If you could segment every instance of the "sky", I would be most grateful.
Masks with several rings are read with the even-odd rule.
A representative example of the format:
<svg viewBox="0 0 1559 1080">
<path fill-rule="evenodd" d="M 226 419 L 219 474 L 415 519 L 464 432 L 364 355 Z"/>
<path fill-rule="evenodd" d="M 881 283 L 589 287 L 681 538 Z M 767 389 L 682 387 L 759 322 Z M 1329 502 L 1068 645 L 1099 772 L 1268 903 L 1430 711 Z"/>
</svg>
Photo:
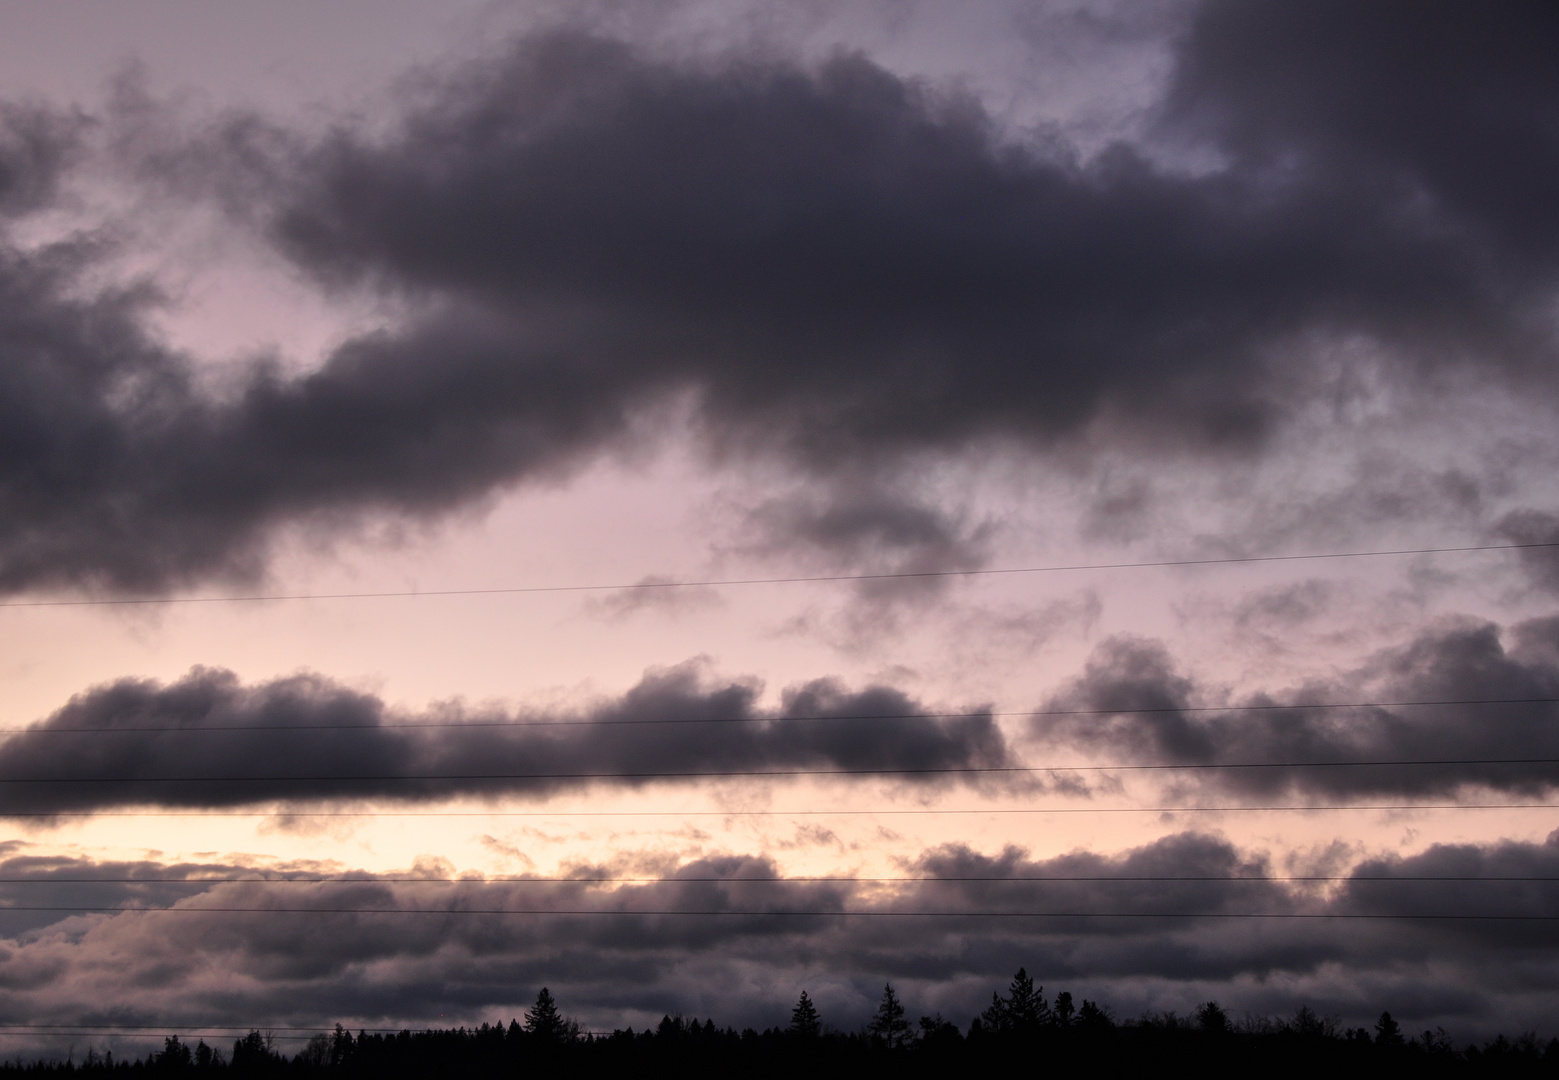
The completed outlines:
<svg viewBox="0 0 1559 1080">
<path fill-rule="evenodd" d="M 0 12 L 0 1041 L 4 1053 L 134 1052 L 150 1035 L 507 1023 L 546 986 L 587 1031 L 646 1025 L 671 1012 L 760 1027 L 783 1023 L 802 989 L 836 1028 L 858 1028 L 890 980 L 911 1011 L 967 1023 L 1019 967 L 1127 1018 L 1217 1000 L 1235 1016 L 1312 1010 L 1363 1027 L 1388 1008 L 1409 1031 L 1559 1035 L 1559 366 L 1559 15 L 1552 6 L 1313 2 L 649 3 L 5 3 Z"/>
</svg>

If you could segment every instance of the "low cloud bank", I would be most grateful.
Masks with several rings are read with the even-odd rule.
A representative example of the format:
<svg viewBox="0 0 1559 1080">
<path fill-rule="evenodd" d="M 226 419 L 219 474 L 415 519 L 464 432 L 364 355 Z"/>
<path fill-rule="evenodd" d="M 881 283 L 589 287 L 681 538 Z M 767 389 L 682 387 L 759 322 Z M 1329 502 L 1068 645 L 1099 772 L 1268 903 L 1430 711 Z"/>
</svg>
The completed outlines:
<svg viewBox="0 0 1559 1080">
<path fill-rule="evenodd" d="M 678 866 L 665 880 L 635 885 L 575 881 L 395 881 L 368 875 L 347 883 L 248 882 L 197 886 L 178 906 L 264 909 L 248 912 L 55 914 L 48 924 L 8 930 L 0 945 L 0 1018 L 42 1022 L 318 1026 L 337 1019 L 370 1026 L 510 1018 L 545 984 L 591 1028 L 653 1023 L 664 1012 L 713 1016 L 722 1024 L 774 1025 L 805 987 L 831 1023 L 851 1027 L 865 1020 L 889 978 L 913 1009 L 967 1023 L 1021 963 L 1046 986 L 1112 1003 L 1126 1016 L 1145 1008 L 1186 1010 L 1212 997 L 1231 1008 L 1290 1013 L 1301 1004 L 1364 1025 L 1387 1007 L 1413 1030 L 1441 1022 L 1461 1034 L 1550 1025 L 1552 995 L 1559 990 L 1559 928 L 1550 922 L 1349 918 L 1360 914 L 1552 915 L 1559 896 L 1559 833 L 1538 844 L 1436 845 L 1417 855 L 1359 861 L 1335 884 L 1278 882 L 1267 857 L 1206 833 L 1180 833 L 1112 856 L 1078 853 L 1040 859 L 1014 848 L 989 856 L 955 844 L 923 852 L 904 866 L 908 881 L 890 890 L 857 882 L 785 881 L 763 856 L 712 856 Z M 98 876 L 181 877 L 224 872 L 218 864 L 176 867 L 54 859 L 45 864 L 13 851 L 0 876 L 36 881 Z M 62 898 L 63 884 L 0 886 L 6 904 L 112 902 L 103 891 Z M 120 903 L 164 903 L 185 885 L 121 885 Z M 1251 912 L 1343 918 L 1246 919 Z M 579 865 L 579 877 L 611 875 L 613 867 Z M 1131 912 L 1143 918 L 1082 918 L 1085 913 Z M 500 908 L 576 914 L 490 914 Z M 903 912 L 965 912 L 928 918 Z M 120 976 L 103 980 L 104 963 Z"/>
<path fill-rule="evenodd" d="M 1191 766 L 1231 763 L 1261 766 L 1179 773 L 1173 783 L 1183 791 L 1225 791 L 1253 797 L 1447 797 L 1488 789 L 1510 796 L 1541 796 L 1559 784 L 1559 623 L 1550 617 L 1519 624 L 1506 633 L 1493 624 L 1460 619 L 1425 631 L 1406 645 L 1382 651 L 1351 671 L 1283 691 L 1247 695 L 1234 700 L 1178 669 L 1162 642 L 1121 636 L 1101 644 L 1081 675 L 1043 705 L 1042 712 L 1078 711 L 1089 715 L 1038 715 L 1030 731 L 1042 746 L 1086 749 L 1116 761 Z M 1415 706 L 1384 704 L 1326 708 L 1325 703 L 1446 702 Z M 1407 761 L 1431 764 L 1344 764 Z M 1321 767 L 1282 767 L 1304 761 Z"/>
<path fill-rule="evenodd" d="M 0 742 L 0 815 L 92 810 L 131 805 L 213 807 L 285 801 L 358 800 L 426 801 L 465 796 L 543 795 L 597 785 L 639 786 L 719 772 L 902 770 L 901 782 L 928 787 L 961 782 L 933 770 L 993 768 L 1013 764 L 1002 733 L 988 712 L 937 718 L 935 709 L 886 686 L 849 690 L 827 679 L 788 689 L 778 711 L 758 709 L 758 683 L 709 681 L 694 664 L 652 673 L 621 697 L 576 710 L 503 712 L 446 705 L 413 715 L 392 710 L 374 695 L 353 691 L 320 676 L 299 676 L 246 687 L 231 672 L 199 668 L 173 684 L 127 679 L 83 693 L 34 728 Z M 967 783 L 1001 782 L 973 774 L 961 778 Z"/>
</svg>

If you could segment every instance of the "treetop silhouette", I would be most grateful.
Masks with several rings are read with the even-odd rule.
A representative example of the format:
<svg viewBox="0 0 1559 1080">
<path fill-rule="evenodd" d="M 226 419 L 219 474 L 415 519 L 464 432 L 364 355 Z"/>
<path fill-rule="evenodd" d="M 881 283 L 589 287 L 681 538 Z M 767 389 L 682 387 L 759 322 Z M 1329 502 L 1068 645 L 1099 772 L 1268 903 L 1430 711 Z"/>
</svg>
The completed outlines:
<svg viewBox="0 0 1559 1080">
<path fill-rule="evenodd" d="M 807 992 L 803 990 L 797 1003 L 792 1012 L 789 1030 L 792 1034 L 805 1038 L 816 1038 L 821 1032 L 821 1023 L 818 1011 L 809 998 Z"/>
<path fill-rule="evenodd" d="M 578 1038 L 578 1024 L 562 1017 L 548 988 L 544 986 L 539 992 L 535 1004 L 525 1014 L 524 1030 L 530 1035 L 545 1042 L 560 1043 Z"/>
<path fill-rule="evenodd" d="M 1009 986 L 1009 993 L 1005 999 L 993 991 L 992 1004 L 980 1017 L 983 1029 L 990 1033 L 1003 1034 L 1032 1035 L 1057 1023 L 1057 1018 L 1044 995 L 1042 986 L 1036 989 L 1032 979 L 1021 966 Z M 1067 1014 L 1069 1019 L 1071 1010 L 1071 998 L 1067 995 Z"/>
<path fill-rule="evenodd" d="M 876 1013 L 868 1028 L 873 1035 L 882 1038 L 890 1050 L 903 1044 L 908 1037 L 910 1025 L 904 1018 L 905 1010 L 890 984 L 885 984 L 884 993 Z"/>
</svg>

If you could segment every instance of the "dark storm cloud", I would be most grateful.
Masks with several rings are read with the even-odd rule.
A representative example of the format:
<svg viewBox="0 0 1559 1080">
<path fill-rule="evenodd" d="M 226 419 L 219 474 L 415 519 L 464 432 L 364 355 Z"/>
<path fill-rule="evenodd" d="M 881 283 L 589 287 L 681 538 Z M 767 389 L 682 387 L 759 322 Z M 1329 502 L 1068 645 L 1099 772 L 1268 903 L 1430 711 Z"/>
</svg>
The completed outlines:
<svg viewBox="0 0 1559 1080">
<path fill-rule="evenodd" d="M 760 503 L 749 515 L 760 543 L 769 551 L 798 549 L 816 551 L 825 565 L 840 568 L 868 562 L 895 571 L 972 569 L 985 562 L 983 543 L 989 530 L 944 510 L 880 489 L 847 486 L 822 492 L 814 491 Z"/>
<path fill-rule="evenodd" d="M 343 523 L 374 505 L 429 516 L 474 500 L 519 473 L 562 470 L 582 444 L 620 430 L 620 402 L 598 402 L 580 385 L 549 396 L 546 409 L 521 417 L 490 395 L 494 370 L 507 368 L 514 335 L 494 335 L 481 319 L 423 329 L 427 336 L 348 345 L 321 370 L 293 380 L 264 365 L 248 372 L 228 394 L 204 390 L 187 360 L 159 348 L 139 325 L 153 297 L 138 289 L 81 300 L 74 293 L 87 252 L 77 244 L 29 254 L 0 250 L 0 571 L 0 589 L 86 584 L 120 590 L 161 588 L 207 578 L 254 579 L 263 569 L 266 528 L 288 519 Z M 549 361 L 536 354 L 528 370 L 543 381 Z"/>
<path fill-rule="evenodd" d="M 959 444 L 993 434 L 1044 444 L 1116 406 L 1141 424 L 1216 443 L 1255 440 L 1278 413 L 1262 351 L 1309 332 L 1365 333 L 1391 344 L 1498 357 L 1528 340 L 1520 317 L 1550 297 L 1558 262 L 1552 248 L 1507 262 L 1504 235 L 1454 218 L 1418 206 L 1415 186 L 1319 172 L 1335 152 L 1331 140 L 1277 111 L 1271 138 L 1300 163 L 1281 176 L 1249 153 L 1209 177 L 1167 173 L 1124 145 L 1090 163 L 1001 143 L 979 106 L 897 79 L 861 58 L 838 58 L 812 73 L 775 63 L 652 65 L 625 46 L 568 35 L 531 39 L 488 69 L 452 80 L 394 138 L 371 144 L 344 133 L 299 160 L 297 193 L 283 197 L 274 228 L 285 250 L 330 282 L 369 282 L 514 312 L 575 311 L 582 322 L 634 326 L 637 353 L 580 355 L 579 375 L 605 396 L 670 385 L 698 391 L 710 430 L 742 446 L 773 441 L 817 466 L 840 454 Z M 1212 11 L 1192 37 L 1172 116 L 1240 101 L 1264 77 L 1259 49 L 1282 51 L 1279 41 L 1234 42 L 1253 67 L 1215 81 L 1202 68 L 1228 17 Z M 1497 123 L 1516 126 L 1559 101 L 1545 77 Z M 1392 176 L 1415 177 L 1428 166 L 1383 143 Z M 1547 71 L 1524 42 L 1497 58 Z M 1477 146 L 1476 115 L 1444 135 Z M 1241 152 L 1240 131 L 1219 134 Z"/>
<path fill-rule="evenodd" d="M 51 906 L 74 904 L 102 908 L 167 906 L 211 889 L 212 883 L 201 878 L 239 875 L 284 877 L 274 871 L 266 875 L 240 865 L 222 862 L 95 861 L 69 855 L 33 853 L 26 844 L 12 841 L 0 845 L 0 937 L 19 938 L 38 928 L 60 922 L 63 912 L 46 910 Z"/>
<path fill-rule="evenodd" d="M 1407 645 L 1377 654 L 1354 671 L 1287 690 L 1253 694 L 1234 700 L 1178 671 L 1167 649 L 1159 641 L 1114 637 L 1095 651 L 1082 675 L 1043 705 L 1044 712 L 1075 710 L 1089 715 L 1037 715 L 1031 730 L 1040 743 L 1052 747 L 1083 747 L 1122 762 L 1155 765 L 1274 764 L 1278 766 L 1171 773 L 1177 786 L 1267 797 L 1449 796 L 1482 787 L 1517 796 L 1538 796 L 1559 786 L 1559 668 L 1553 660 L 1559 644 L 1559 623 L 1549 618 L 1512 627 L 1510 650 L 1493 624 L 1464 622 L 1425 632 Z M 1422 761 L 1436 764 L 1285 768 L 1283 763 L 1401 762 Z M 1404 706 L 1382 704 L 1336 709 L 1320 704 L 1373 702 L 1472 702 L 1468 704 Z"/>
<path fill-rule="evenodd" d="M 1545 591 L 1559 593 L 1559 546 L 1536 546 L 1541 545 L 1559 545 L 1559 516 L 1530 508 L 1509 513 L 1497 523 L 1497 533 L 1500 538 L 1515 544 L 1530 545 L 1519 552 L 1521 563 L 1532 584 Z"/>
<path fill-rule="evenodd" d="M 886 576 L 852 582 L 853 597 L 843 613 L 844 639 L 856 643 L 899 632 L 904 616 L 944 600 L 952 579 L 938 576 L 887 576 L 943 573 L 981 568 L 988 561 L 992 524 L 918 495 L 859 478 L 835 478 L 749 505 L 744 516 L 742 550 L 769 557 L 780 556 L 819 575 L 850 574 L 863 570 Z"/>
<path fill-rule="evenodd" d="M 324 284 L 386 290 L 406 302 L 403 320 L 347 342 L 306 375 L 255 365 L 212 391 L 140 330 L 146 296 L 82 298 L 82 280 L 10 250 L 0 265 L 0 413 L 0 587 L 169 588 L 203 579 L 256 577 L 272 530 L 299 521 L 345 525 L 378 512 L 432 519 L 527 479 L 556 476 L 623 445 L 638 418 L 666 402 L 692 402 L 695 432 L 718 461 L 773 454 L 816 477 L 1006 440 L 1044 449 L 1107 418 L 1106 430 L 1162 445 L 1250 451 L 1307 392 L 1307 343 L 1360 337 L 1423 364 L 1466 363 L 1541 382 L 1553 335 L 1539 323 L 1557 280 L 1554 28 L 1550 7 L 1511 4 L 1492 8 L 1208 4 L 1193 22 L 1148 148 L 1115 145 L 1091 159 L 1006 141 L 978 104 L 845 55 L 811 69 L 767 58 L 652 59 L 621 43 L 565 32 L 524 38 L 502 56 L 424 79 L 419 98 L 378 137 L 343 128 L 320 141 L 249 116 L 210 140 L 135 120 L 114 138 L 155 158 L 158 172 L 227 203 Z M 69 137 L 13 123 L 0 151 L 14 204 L 35 207 Z M 819 520 L 818 543 L 894 536 L 874 524 Z"/>
<path fill-rule="evenodd" d="M 728 854 L 682 864 L 662 880 L 634 884 L 546 880 L 407 881 L 370 875 L 348 882 L 210 884 L 180 906 L 268 909 L 205 914 L 126 913 L 64 917 L 58 930 L 0 940 L 0 1017 L 54 1022 L 297 1024 L 508 1020 L 545 984 L 591 1027 L 652 1023 L 665 1011 L 714 1016 L 721 1024 L 781 1024 L 799 989 L 808 988 L 830 1022 L 850 1029 L 867 1018 L 885 977 L 893 980 L 915 1013 L 938 1011 L 964 1025 L 1021 964 L 1048 988 L 1101 999 L 1128 1015 L 1146 1006 L 1187 1011 L 1216 988 L 1226 1007 L 1292 1012 L 1300 1003 L 1369 1023 L 1384 1006 L 1406 1020 L 1479 1029 L 1541 1024 L 1559 978 L 1553 929 L 1488 921 L 1335 920 L 1219 918 L 1255 912 L 1298 915 L 1551 913 L 1555 884 L 1536 880 L 1559 873 L 1559 841 L 1431 848 L 1418 856 L 1364 861 L 1336 889 L 1275 881 L 1266 858 L 1209 835 L 1188 832 L 1108 857 L 1077 853 L 1039 859 L 1013 847 L 991 857 L 954 844 L 924 852 L 890 893 L 865 882 L 786 880 L 768 859 Z M 904 915 L 927 911 L 1073 914 L 988 918 Z M 96 863 L 61 859 L 60 876 L 109 876 Z M 1133 912 L 1147 918 L 1079 918 L 1081 912 Z M 612 866 L 578 866 L 577 877 L 611 876 Z M 99 974 L 108 957 L 124 977 L 104 985 Z M 32 886 L 11 885 L 4 894 L 15 902 Z M 1452 884 L 1410 878 L 1454 876 Z M 865 918 L 844 912 L 901 912 Z M 504 909 L 555 914 L 490 914 Z"/>
<path fill-rule="evenodd" d="M 1415 856 L 1367 859 L 1353 868 L 1346 886 L 1333 901 L 1338 911 L 1368 912 L 1452 910 L 1469 914 L 1552 915 L 1559 900 L 1559 884 L 1551 879 L 1559 875 L 1559 844 L 1553 834 L 1544 845 L 1507 841 L 1491 845 L 1439 844 Z M 1475 931 L 1468 924 L 1454 928 L 1457 935 L 1474 934 L 1487 945 L 1519 950 L 1526 945 L 1559 946 L 1556 926 L 1515 922 L 1504 927 L 1487 926 Z M 1412 877 L 1437 879 L 1432 896 L 1413 893 Z M 1504 879 L 1497 889 L 1488 887 L 1490 880 Z"/>
<path fill-rule="evenodd" d="M 1279 185 L 1296 181 L 1319 193 L 1327 187 L 1343 187 L 1395 201 L 1400 211 L 1420 216 L 1422 224 L 1461 234 L 1470 257 L 1480 252 L 1517 270 L 1541 267 L 1550 275 L 1559 246 L 1559 211 L 1550 195 L 1559 176 L 1559 74 L 1551 60 L 1559 36 L 1559 9 L 1545 2 L 1510 3 L 1486 9 L 1436 0 L 1406 10 L 1391 4 L 1293 0 L 1253 5 L 1230 0 L 1203 2 L 1180 56 L 1169 102 L 1175 118 L 1206 127 L 1251 172 Z"/>
<path fill-rule="evenodd" d="M 129 679 L 85 692 L 34 728 L 0 743 L 0 815 L 98 809 L 133 804 L 204 806 L 329 799 L 423 800 L 576 790 L 596 784 L 643 785 L 655 779 L 612 779 L 610 774 L 786 770 L 906 770 L 905 783 L 951 783 L 949 776 L 914 776 L 913 771 L 1010 765 L 1003 737 L 988 713 L 931 719 L 927 706 L 884 686 L 852 691 L 824 679 L 788 689 L 778 712 L 760 710 L 755 682 L 712 683 L 688 666 L 652 674 L 619 698 L 576 711 L 506 713 L 445 705 L 414 716 L 390 710 L 378 697 L 349 690 L 320 677 L 298 676 L 246 688 L 229 672 L 199 668 L 172 685 Z M 891 719 L 806 719 L 865 716 Z"/>
<path fill-rule="evenodd" d="M 57 197 L 59 181 L 80 149 L 80 138 L 87 123 L 84 117 L 64 114 L 37 106 L 30 107 L 0 102 L 0 217 L 21 215 L 48 205 Z"/>
<path fill-rule="evenodd" d="M 1250 632 L 1291 631 L 1315 619 L 1327 611 L 1337 591 L 1336 586 L 1323 580 L 1311 579 L 1290 585 L 1258 593 L 1240 603 L 1234 613 L 1234 624 L 1239 630 Z"/>
</svg>

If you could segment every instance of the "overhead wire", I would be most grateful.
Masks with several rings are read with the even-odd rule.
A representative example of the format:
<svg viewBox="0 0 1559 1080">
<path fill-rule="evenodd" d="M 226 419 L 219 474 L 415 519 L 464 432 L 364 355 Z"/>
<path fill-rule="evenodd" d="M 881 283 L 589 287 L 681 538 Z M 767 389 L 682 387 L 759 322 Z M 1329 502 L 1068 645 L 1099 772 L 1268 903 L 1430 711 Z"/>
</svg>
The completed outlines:
<svg viewBox="0 0 1559 1080">
<path fill-rule="evenodd" d="M 288 601 L 512 595 L 558 593 L 639 591 L 786 584 L 953 578 L 1122 569 L 1186 567 L 1338 559 L 1353 559 L 1534 549 L 1559 547 L 1559 542 L 1529 542 L 1277 555 L 1237 556 L 983 568 L 931 571 L 904 571 L 691 580 L 649 580 L 611 584 L 577 584 L 309 593 L 258 593 L 254 594 L 156 597 L 117 597 L 0 601 L 0 608 L 37 608 L 274 602 Z"/>
<path fill-rule="evenodd" d="M 464 915 L 554 917 L 689 917 L 796 918 L 1357 920 L 1552 923 L 1559 915 L 1429 912 L 966 911 L 654 909 L 641 911 L 505 907 L 444 909 L 333 907 L 172 906 L 130 909 L 92 905 L 16 905 L 4 910 L 36 913 Z M 1408 549 L 909 572 L 494 588 L 229 596 L 96 598 L 0 602 L 6 608 L 195 604 L 612 591 L 988 576 L 1073 571 L 1364 558 L 1555 547 L 1557 543 L 1532 543 Z M 449 774 L 421 776 L 203 777 L 0 779 L 0 783 L 183 783 L 410 782 L 515 780 L 1003 774 L 1055 771 L 1111 771 L 1556 764 L 1559 758 L 1489 758 L 1328 762 L 1268 762 L 902 769 L 752 770 L 616 773 Z M 94 731 L 208 733 L 225 730 L 323 730 L 458 727 L 556 727 L 619 724 L 767 723 L 776 720 L 850 721 L 1025 716 L 1132 715 L 1308 709 L 1437 707 L 1554 703 L 1554 698 L 1530 698 L 1180 707 L 1115 710 L 1043 710 L 966 713 L 860 714 L 806 717 L 659 718 L 652 720 L 453 721 L 363 725 L 224 725 L 207 728 L 126 727 L 115 729 L 7 728 L 0 733 Z M 480 882 L 659 883 L 715 881 L 741 885 L 785 883 L 1088 882 L 1258 881 L 1263 882 L 1546 882 L 1556 877 L 1500 877 L 1296 875 L 1284 878 L 1266 877 L 1050 875 L 1001 878 L 967 875 L 951 877 L 802 877 L 781 879 L 577 877 L 563 878 L 505 877 Z M 1473 803 L 1195 807 L 900 808 L 865 811 L 598 811 L 588 816 L 793 816 L 884 814 L 1053 813 L 1192 813 L 1520 809 L 1555 809 L 1556 803 L 1478 804 Z M 470 882 L 466 879 L 317 877 L 280 879 L 232 876 L 188 879 L 106 878 L 0 879 L 0 884 L 114 884 L 203 886 L 220 883 L 308 884 Z M 0 1025 L 0 1032 L 61 1034 L 88 1037 L 126 1034 L 127 1026 L 108 1032 L 67 1025 Z M 93 813 L 78 816 L 151 817 L 235 817 L 256 815 L 225 812 Z M 585 816 L 582 812 L 530 811 L 523 816 Z M 2 816 L 56 818 L 79 815 L 61 812 Z M 283 1028 L 282 1040 L 311 1038 Z M 394 816 L 456 816 L 446 811 Z M 361 816 L 302 812 L 296 816 Z"/>
<path fill-rule="evenodd" d="M 835 883 L 854 884 L 967 883 L 1128 882 L 1132 883 L 1211 882 L 1283 884 L 1294 882 L 1521 883 L 1559 882 L 1559 875 L 1403 875 L 1381 876 L 1337 875 L 1239 876 L 1218 875 L 1095 875 L 965 875 L 931 876 L 788 875 L 783 877 L 757 878 L 704 875 L 646 877 L 622 876 L 552 876 L 506 875 L 475 877 L 443 876 L 352 876 L 296 877 L 222 876 L 173 878 L 127 877 L 0 877 L 0 885 L 118 884 L 199 886 L 225 884 L 307 885 L 330 884 L 445 884 L 479 886 L 497 884 L 645 884 L 721 883 L 735 885 L 767 885 Z"/>
<path fill-rule="evenodd" d="M 7 912 L 106 914 L 229 914 L 422 915 L 447 916 L 508 915 L 570 917 L 658 917 L 929 918 L 1001 919 L 1018 918 L 1117 919 L 1389 920 L 1559 922 L 1559 913 L 1542 915 L 1501 913 L 1293 912 L 1220 912 L 1166 911 L 1132 912 L 1058 911 L 794 909 L 667 908 L 647 909 L 555 908 L 394 908 L 376 907 L 168 906 L 128 908 L 117 906 L 79 905 L 13 905 L 0 910 Z"/>
<path fill-rule="evenodd" d="M 1041 807 L 814 809 L 545 810 L 403 811 L 319 811 L 303 809 L 136 811 L 98 810 L 0 811 L 0 819 L 149 818 L 398 818 L 558 818 L 715 817 L 729 818 L 776 817 L 1098 814 L 1129 813 L 1159 814 L 1192 813 L 1426 811 L 1455 810 L 1559 810 L 1557 802 L 1495 803 L 1452 803 L 1332 804 L 1236 804 L 1209 806 L 1156 805 L 1133 807 Z"/>
<path fill-rule="evenodd" d="M 1491 758 L 1383 759 L 1327 761 L 1062 764 L 1023 766 L 963 766 L 796 769 L 651 770 L 643 771 L 343 774 L 180 776 L 100 776 L 0 777 L 0 784 L 18 785 L 103 784 L 212 784 L 383 783 L 508 782 L 562 780 L 620 780 L 829 777 L 1011 775 L 1053 772 L 1068 773 L 1086 772 L 1177 771 L 1535 765 L 1559 765 L 1559 757 Z"/>
</svg>

